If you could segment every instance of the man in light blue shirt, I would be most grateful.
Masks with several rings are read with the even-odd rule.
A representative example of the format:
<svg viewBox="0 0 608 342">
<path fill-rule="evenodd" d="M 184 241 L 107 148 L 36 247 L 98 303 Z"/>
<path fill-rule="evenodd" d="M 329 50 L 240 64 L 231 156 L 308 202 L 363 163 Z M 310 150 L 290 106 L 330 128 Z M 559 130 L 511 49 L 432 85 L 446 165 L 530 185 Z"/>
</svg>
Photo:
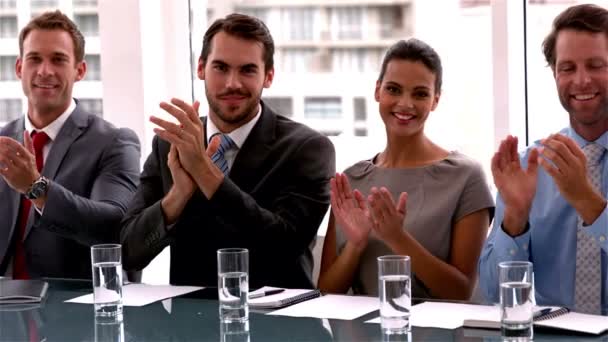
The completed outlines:
<svg viewBox="0 0 608 342">
<path fill-rule="evenodd" d="M 487 299 L 496 302 L 499 296 L 497 263 L 510 260 L 530 260 L 534 265 L 536 299 L 537 305 L 560 305 L 582 312 L 606 314 L 608 310 L 607 257 L 608 246 L 608 216 L 606 196 L 608 192 L 608 158 L 605 151 L 608 147 L 608 11 L 595 5 L 579 5 L 568 8 L 555 18 L 552 31 L 543 43 L 543 52 L 553 72 L 560 101 L 569 114 L 570 126 L 555 134 L 536 142 L 519 156 L 517 152 L 517 137 L 509 136 L 503 140 L 492 161 L 494 181 L 499 192 L 493 229 L 483 249 L 479 264 L 480 286 Z M 577 240 L 583 238 L 595 244 L 600 265 L 596 273 L 600 289 L 583 305 L 575 294 L 581 282 L 576 282 L 577 264 L 581 258 L 581 247 L 577 248 Z M 591 168 L 583 151 L 591 143 L 601 146 L 599 165 Z M 588 303 L 598 309 L 593 312 L 584 308 Z M 588 177 L 588 171 L 597 169 L 594 177 Z"/>
</svg>

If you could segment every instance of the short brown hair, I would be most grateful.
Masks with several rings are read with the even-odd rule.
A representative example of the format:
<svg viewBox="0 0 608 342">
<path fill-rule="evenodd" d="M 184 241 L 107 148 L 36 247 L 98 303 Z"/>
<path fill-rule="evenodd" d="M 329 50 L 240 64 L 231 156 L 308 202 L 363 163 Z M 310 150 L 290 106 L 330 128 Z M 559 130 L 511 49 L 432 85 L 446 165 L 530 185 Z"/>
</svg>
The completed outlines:
<svg viewBox="0 0 608 342">
<path fill-rule="evenodd" d="M 63 30 L 69 33 L 74 44 L 74 55 L 76 63 L 83 61 L 84 57 L 85 43 L 84 37 L 77 27 L 75 23 L 64 14 L 58 10 L 54 11 L 45 12 L 31 19 L 29 23 L 22 29 L 19 35 L 19 41 L 20 57 L 23 57 L 23 44 L 28 34 L 33 30 Z"/>
<path fill-rule="evenodd" d="M 565 10 L 554 19 L 551 31 L 542 44 L 542 51 L 549 66 L 554 67 L 556 62 L 555 48 L 557 37 L 560 31 L 565 29 L 569 29 L 594 33 L 602 33 L 606 34 L 608 39 L 608 11 L 600 6 L 589 4 L 583 4 L 570 7 Z"/>
<path fill-rule="evenodd" d="M 262 43 L 264 49 L 263 54 L 263 58 L 265 66 L 265 72 L 273 68 L 274 62 L 273 56 L 274 54 L 274 41 L 266 25 L 260 19 L 243 14 L 233 13 L 224 18 L 218 19 L 208 28 L 204 36 L 202 49 L 200 57 L 205 64 L 211 51 L 211 40 L 218 32 L 222 31 L 242 39 L 256 41 Z"/>
</svg>

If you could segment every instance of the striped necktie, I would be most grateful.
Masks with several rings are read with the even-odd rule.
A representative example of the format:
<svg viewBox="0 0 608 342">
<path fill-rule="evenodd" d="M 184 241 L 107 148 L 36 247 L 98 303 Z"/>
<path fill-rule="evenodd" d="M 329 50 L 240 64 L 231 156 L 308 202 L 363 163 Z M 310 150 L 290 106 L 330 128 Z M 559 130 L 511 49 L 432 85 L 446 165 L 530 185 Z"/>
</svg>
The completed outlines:
<svg viewBox="0 0 608 342">
<path fill-rule="evenodd" d="M 575 274 L 575 310 L 579 312 L 599 315 L 601 312 L 601 248 L 598 243 L 592 236 L 585 231 L 587 228 L 583 226 L 583 221 L 579 218 L 578 222 L 577 233 L 576 267 Z M 601 191 L 602 187 L 602 172 L 600 160 L 605 150 L 603 146 L 593 143 L 587 145 L 583 148 L 587 161 L 587 171 L 589 179 L 596 190 Z"/>
<path fill-rule="evenodd" d="M 212 136 L 211 140 L 220 138 L 221 140 L 219 146 L 216 152 L 212 155 L 211 159 L 220 170 L 227 176 L 229 171 L 228 163 L 225 157 L 225 153 L 236 146 L 233 140 L 226 134 L 217 133 Z"/>
</svg>

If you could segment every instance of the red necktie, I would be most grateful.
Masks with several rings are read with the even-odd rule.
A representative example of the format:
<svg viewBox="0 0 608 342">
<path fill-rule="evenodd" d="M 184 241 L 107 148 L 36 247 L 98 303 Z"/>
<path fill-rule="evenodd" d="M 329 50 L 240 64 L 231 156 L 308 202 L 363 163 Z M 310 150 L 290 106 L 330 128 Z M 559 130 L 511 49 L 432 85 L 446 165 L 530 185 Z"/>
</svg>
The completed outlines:
<svg viewBox="0 0 608 342">
<path fill-rule="evenodd" d="M 13 279 L 30 279 L 29 274 L 27 270 L 25 252 L 23 241 L 31 205 L 31 201 L 22 196 L 20 215 L 19 213 L 17 236 L 15 247 L 15 252 L 13 268 Z M 44 163 L 43 156 L 43 148 L 49 139 L 48 135 L 43 132 L 33 132 L 32 135 L 36 161 L 38 172 L 41 172 Z"/>
</svg>

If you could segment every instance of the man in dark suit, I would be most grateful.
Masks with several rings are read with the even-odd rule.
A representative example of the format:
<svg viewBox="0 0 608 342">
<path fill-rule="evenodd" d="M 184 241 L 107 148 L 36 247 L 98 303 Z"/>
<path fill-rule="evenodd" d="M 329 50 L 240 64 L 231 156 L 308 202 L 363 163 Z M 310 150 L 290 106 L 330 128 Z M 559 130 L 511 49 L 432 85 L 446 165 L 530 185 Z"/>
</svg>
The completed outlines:
<svg viewBox="0 0 608 342">
<path fill-rule="evenodd" d="M 98 243 L 119 242 L 119 223 L 138 184 L 140 151 L 138 137 L 130 130 L 116 128 L 102 119 L 86 112 L 72 97 L 73 84 L 84 77 L 86 70 L 84 58 L 84 38 L 73 22 L 59 11 L 45 13 L 31 20 L 19 36 L 20 55 L 16 63 L 16 72 L 28 101 L 27 115 L 7 124 L 0 132 L 0 275 L 11 275 L 15 278 L 46 277 L 91 278 L 90 245 Z"/>
<path fill-rule="evenodd" d="M 260 100 L 262 89 L 271 86 L 274 74 L 273 63 L 274 43 L 267 28 L 260 20 L 240 14 L 232 14 L 213 23 L 205 34 L 197 71 L 199 78 L 204 80 L 209 108 L 208 116 L 201 120 L 198 116 L 198 101 L 191 105 L 177 99 L 161 104 L 162 108 L 178 120 L 178 125 L 152 116 L 151 121 L 158 125 L 153 143 L 153 150 L 144 167 L 140 185 L 123 223 L 121 238 L 123 245 L 123 264 L 126 269 L 142 269 L 167 245 L 171 245 L 171 284 L 217 286 L 216 250 L 225 247 L 244 247 L 249 249 L 251 287 L 270 285 L 288 287 L 311 288 L 313 262 L 310 247 L 329 204 L 329 180 L 335 173 L 335 151 L 329 139 L 305 126 L 278 115 Z"/>
</svg>

